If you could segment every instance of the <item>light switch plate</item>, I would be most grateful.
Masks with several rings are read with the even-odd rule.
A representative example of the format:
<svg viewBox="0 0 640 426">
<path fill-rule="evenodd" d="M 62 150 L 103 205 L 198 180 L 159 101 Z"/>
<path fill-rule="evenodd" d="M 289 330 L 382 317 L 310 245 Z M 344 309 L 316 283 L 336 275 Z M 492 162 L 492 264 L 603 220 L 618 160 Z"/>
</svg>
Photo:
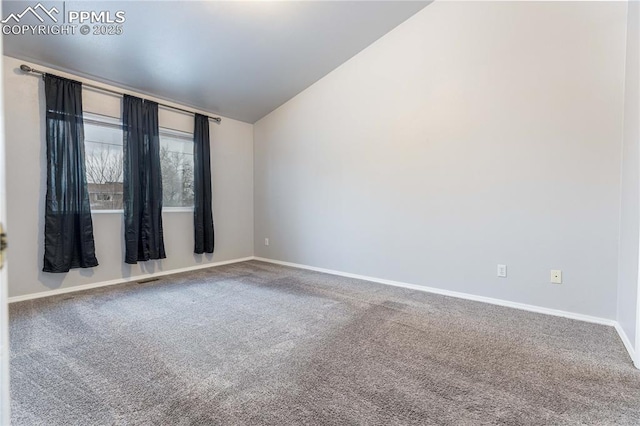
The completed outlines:
<svg viewBox="0 0 640 426">
<path fill-rule="evenodd" d="M 551 280 L 550 278 L 551 283 L 557 284 L 561 284 L 562 282 L 562 271 L 560 270 L 551 270 Z"/>
</svg>

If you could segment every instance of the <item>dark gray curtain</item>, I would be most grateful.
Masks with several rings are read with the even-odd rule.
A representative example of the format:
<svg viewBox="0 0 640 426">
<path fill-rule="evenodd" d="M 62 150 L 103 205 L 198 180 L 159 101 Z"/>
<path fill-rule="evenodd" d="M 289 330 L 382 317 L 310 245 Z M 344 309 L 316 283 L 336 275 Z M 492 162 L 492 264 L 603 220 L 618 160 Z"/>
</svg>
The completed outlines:
<svg viewBox="0 0 640 426">
<path fill-rule="evenodd" d="M 95 251 L 92 222 L 85 170 L 84 135 L 81 91 L 82 83 L 50 75 L 45 75 L 47 167 L 47 184 L 45 210 L 44 262 L 42 271 L 58 273 L 67 272 L 72 268 L 85 268 L 98 266 Z"/>
<path fill-rule="evenodd" d="M 166 257 L 164 246 L 161 211 L 162 211 L 162 185 L 159 148 L 158 104 L 153 102 L 124 94 L 123 101 L 124 197 L 125 241 L 125 262 L 131 264 L 152 259 L 162 259 Z"/>
<path fill-rule="evenodd" d="M 195 253 L 213 253 L 214 249 L 214 227 L 212 215 L 212 202 L 211 179 L 209 124 L 209 118 L 203 115 L 195 114 L 194 141 L 194 209 Z"/>
</svg>

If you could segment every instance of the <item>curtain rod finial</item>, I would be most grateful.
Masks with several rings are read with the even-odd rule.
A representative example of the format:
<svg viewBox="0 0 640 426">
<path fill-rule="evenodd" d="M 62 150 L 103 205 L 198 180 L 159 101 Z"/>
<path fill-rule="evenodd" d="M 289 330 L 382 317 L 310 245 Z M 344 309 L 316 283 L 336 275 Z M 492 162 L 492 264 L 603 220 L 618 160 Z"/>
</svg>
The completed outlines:
<svg viewBox="0 0 640 426">
<path fill-rule="evenodd" d="M 24 72 L 30 72 L 34 69 L 29 66 L 24 64 L 22 64 L 21 66 L 20 64 L 20 69 Z"/>
</svg>

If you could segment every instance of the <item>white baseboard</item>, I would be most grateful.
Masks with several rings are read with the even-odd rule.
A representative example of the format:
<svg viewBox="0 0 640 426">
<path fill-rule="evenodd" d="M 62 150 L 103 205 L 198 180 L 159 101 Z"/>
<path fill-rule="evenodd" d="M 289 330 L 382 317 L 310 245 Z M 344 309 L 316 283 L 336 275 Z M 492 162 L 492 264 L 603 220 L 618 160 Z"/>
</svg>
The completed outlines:
<svg viewBox="0 0 640 426">
<path fill-rule="evenodd" d="M 454 291 L 390 280 L 332 270 L 276 260 L 258 257 L 255 257 L 256 260 L 303 269 L 311 270 L 324 273 L 363 280 L 421 291 L 447 296 L 486 303 L 528 311 L 594 323 L 611 326 L 615 326 L 616 322 L 615 320 L 581 314 L 515 302 Z"/>
<path fill-rule="evenodd" d="M 164 276 L 219 266 L 253 260 L 254 256 L 211 263 L 204 263 L 188 267 L 156 272 L 148 274 L 144 274 L 95 283 L 93 283 L 58 289 L 18 296 L 8 297 L 8 302 L 12 303 L 46 297 L 62 294 L 86 290 L 101 287 L 138 281 L 156 277 Z"/>
<path fill-rule="evenodd" d="M 254 257 L 255 260 L 302 269 L 310 270 L 340 276 L 364 280 L 377 283 L 400 287 L 442 295 L 463 299 L 481 302 L 522 310 L 538 313 L 555 316 L 614 327 L 620 337 L 636 368 L 640 369 L 640 354 L 636 354 L 626 334 L 620 325 L 616 320 L 592 316 L 532 305 L 476 295 L 407 283 L 349 273 L 333 270 L 271 259 L 259 257 Z"/>
<path fill-rule="evenodd" d="M 532 305 L 448 290 L 367 276 L 328 269 L 259 257 L 251 256 L 225 261 L 196 265 L 189 267 L 157 272 L 150 274 L 145 274 L 96 283 L 58 289 L 19 296 L 9 297 L 8 302 L 12 303 L 80 291 L 101 287 L 143 280 L 156 277 L 169 275 L 201 269 L 254 260 L 334 275 L 357 279 L 388 285 L 480 302 L 549 315 L 555 316 L 614 327 L 620 337 L 636 368 L 640 369 L 640 353 L 636 353 L 626 334 L 618 322 L 614 320 Z"/>
<path fill-rule="evenodd" d="M 620 325 L 616 320 L 591 316 L 577 313 L 548 308 L 505 300 L 448 290 L 433 287 L 429 287 L 362 275 L 305 265 L 289 262 L 261 257 L 254 257 L 255 260 L 303 269 L 344 277 L 351 278 L 416 290 L 469 300 L 507 307 L 541 314 L 550 315 L 614 327 L 623 343 L 635 367 L 640 369 L 640 354 L 637 355 L 626 334 Z"/>
<path fill-rule="evenodd" d="M 632 345 L 626 333 L 618 322 L 615 323 L 615 328 L 623 343 L 633 362 L 636 368 L 640 369 L 640 359 L 637 354 Z"/>
</svg>

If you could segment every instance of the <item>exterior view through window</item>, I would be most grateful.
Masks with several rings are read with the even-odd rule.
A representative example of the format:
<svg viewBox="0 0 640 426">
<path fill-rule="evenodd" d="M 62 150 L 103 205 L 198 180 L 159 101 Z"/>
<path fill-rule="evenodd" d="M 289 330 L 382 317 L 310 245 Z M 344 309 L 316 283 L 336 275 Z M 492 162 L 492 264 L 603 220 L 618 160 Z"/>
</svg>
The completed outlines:
<svg viewBox="0 0 640 426">
<path fill-rule="evenodd" d="M 193 153 L 194 149 L 193 135 L 185 132 L 160 128 L 160 159 L 162 174 L 163 208 L 169 207 L 194 207 L 194 158 Z"/>
<path fill-rule="evenodd" d="M 123 210 L 123 135 L 121 121 L 114 118 L 84 113 L 85 149 L 85 166 L 91 210 Z"/>
<path fill-rule="evenodd" d="M 85 148 L 85 162 L 89 196 L 92 210 L 123 210 L 123 138 L 122 125 L 119 119 L 84 112 Z M 185 132 L 160 128 L 160 155 L 163 191 L 163 208 L 192 208 L 194 199 L 193 186 L 194 169 L 193 156 L 193 135 Z"/>
</svg>

